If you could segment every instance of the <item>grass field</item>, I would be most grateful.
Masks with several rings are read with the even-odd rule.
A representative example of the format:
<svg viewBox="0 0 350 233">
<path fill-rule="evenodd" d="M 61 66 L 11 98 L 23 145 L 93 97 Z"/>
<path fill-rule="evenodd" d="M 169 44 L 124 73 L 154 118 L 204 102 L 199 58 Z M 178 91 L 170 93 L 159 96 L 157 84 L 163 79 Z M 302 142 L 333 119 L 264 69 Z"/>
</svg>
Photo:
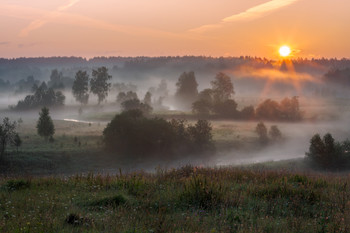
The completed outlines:
<svg viewBox="0 0 350 233">
<path fill-rule="evenodd" d="M 92 111 L 84 115 L 91 124 L 58 120 L 54 120 L 55 128 L 54 143 L 49 143 L 37 135 L 35 126 L 37 117 L 35 112 L 31 117 L 25 118 L 17 129 L 24 143 L 18 150 L 9 145 L 6 156 L 0 161 L 0 232 L 350 232 L 350 194 L 348 184 L 349 178 L 345 173 L 321 173 L 311 169 L 303 158 L 305 152 L 308 148 L 309 140 L 314 133 L 337 132 L 336 136 L 340 138 L 347 137 L 350 133 L 343 122 L 303 122 L 297 123 L 265 122 L 268 128 L 272 125 L 277 125 L 283 134 L 284 140 L 278 143 L 271 143 L 265 147 L 259 144 L 255 131 L 256 121 L 245 121 L 215 120 L 211 121 L 217 153 L 209 157 L 188 155 L 172 158 L 165 156 L 152 158 L 148 157 L 129 158 L 105 152 L 102 141 L 102 133 L 108 121 L 114 116 L 114 112 L 100 113 Z M 194 124 L 195 120 L 192 114 L 187 114 L 188 123 Z M 182 113 L 171 112 L 166 118 L 171 118 L 174 114 L 181 117 Z M 316 105 L 315 112 L 322 110 L 322 106 Z M 202 165 L 196 167 L 183 164 Z"/>
<path fill-rule="evenodd" d="M 104 176 L 90 174 L 85 176 L 78 175 L 61 178 L 54 177 L 10 179 L 2 178 L 0 182 L 0 232 L 7 232 L 348 232 L 350 225 L 349 211 L 350 195 L 347 176 L 311 174 L 306 175 L 302 174 L 252 169 L 222 168 L 197 168 L 189 166 L 178 169 L 166 171 L 158 170 L 156 174 L 134 173 L 126 175 Z"/>
<path fill-rule="evenodd" d="M 52 143 L 46 141 L 37 135 L 35 126 L 37 121 L 33 119 L 24 119 L 17 130 L 21 136 L 23 143 L 17 152 L 16 148 L 10 145 L 7 150 L 8 151 L 0 165 L 0 173 L 11 174 L 29 174 L 34 175 L 57 174 L 68 174 L 94 172 L 99 172 L 115 170 L 120 168 L 132 170 L 152 170 L 159 165 L 164 167 L 167 163 L 171 167 L 172 161 L 187 157 L 171 158 L 162 157 L 161 159 L 143 158 L 135 159 L 131 160 L 122 156 L 118 156 L 104 151 L 102 140 L 102 133 L 107 123 L 103 122 L 84 123 L 59 120 L 54 120 L 55 129 L 54 142 Z M 254 135 L 254 125 L 250 123 L 246 124 L 239 124 L 232 122 L 213 122 L 213 137 L 218 151 L 235 148 L 247 148 L 249 144 L 253 145 L 256 140 L 256 135 Z M 193 125 L 196 121 L 189 121 Z M 240 135 L 247 135 L 243 137 Z"/>
</svg>

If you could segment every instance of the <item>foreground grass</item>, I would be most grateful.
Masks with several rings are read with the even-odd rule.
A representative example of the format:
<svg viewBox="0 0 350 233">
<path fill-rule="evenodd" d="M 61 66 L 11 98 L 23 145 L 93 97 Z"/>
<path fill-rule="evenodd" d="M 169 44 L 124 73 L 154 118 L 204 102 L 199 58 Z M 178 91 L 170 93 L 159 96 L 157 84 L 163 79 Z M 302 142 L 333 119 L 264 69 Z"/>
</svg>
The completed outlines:
<svg viewBox="0 0 350 233">
<path fill-rule="evenodd" d="M 0 182 L 0 232 L 348 232 L 350 228 L 350 194 L 348 184 L 349 178 L 344 176 L 307 175 L 252 169 L 220 168 L 216 169 L 206 168 L 196 168 L 188 166 L 177 170 L 163 171 L 159 170 L 156 174 L 136 173 L 126 175 L 108 176 L 93 175 L 58 178 L 24 178 L 16 179 L 2 178 Z"/>
</svg>

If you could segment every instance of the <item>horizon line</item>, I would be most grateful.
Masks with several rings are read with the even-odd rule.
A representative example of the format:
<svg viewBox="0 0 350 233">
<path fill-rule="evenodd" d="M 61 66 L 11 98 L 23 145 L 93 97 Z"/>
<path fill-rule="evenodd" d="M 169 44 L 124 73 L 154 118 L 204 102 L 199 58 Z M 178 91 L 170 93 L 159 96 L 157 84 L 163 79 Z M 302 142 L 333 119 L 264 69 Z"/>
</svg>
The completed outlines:
<svg viewBox="0 0 350 233">
<path fill-rule="evenodd" d="M 78 58 L 83 59 L 87 61 L 98 58 L 108 58 L 106 59 L 115 58 L 176 58 L 181 57 L 179 58 L 192 57 L 198 58 L 200 57 L 217 59 L 222 58 L 248 58 L 257 59 L 276 60 L 275 58 L 271 58 L 259 56 L 253 55 L 255 56 L 249 55 L 238 55 L 234 56 L 234 55 L 227 56 L 223 55 L 224 56 L 202 55 L 147 55 L 125 56 L 121 55 L 117 56 L 118 55 L 112 56 L 97 56 L 87 57 L 75 55 L 53 56 L 55 55 L 51 56 L 31 56 L 25 57 L 27 56 L 11 57 L 0 57 L 0 59 L 12 60 L 25 59 L 39 59 L 62 58 Z M 297 60 L 301 59 L 312 60 L 321 60 L 325 59 L 330 60 L 350 60 L 350 57 L 336 57 L 338 56 L 330 57 L 323 56 L 321 57 L 291 57 L 286 59 L 291 60 Z M 281 59 L 285 59 L 287 58 L 283 58 Z"/>
</svg>

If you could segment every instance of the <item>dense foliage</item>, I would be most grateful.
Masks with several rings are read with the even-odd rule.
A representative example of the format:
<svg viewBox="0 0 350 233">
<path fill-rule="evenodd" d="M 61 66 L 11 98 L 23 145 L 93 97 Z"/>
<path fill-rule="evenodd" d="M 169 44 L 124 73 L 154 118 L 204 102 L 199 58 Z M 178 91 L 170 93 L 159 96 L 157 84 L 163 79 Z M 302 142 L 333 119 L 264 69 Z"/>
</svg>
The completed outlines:
<svg viewBox="0 0 350 233">
<path fill-rule="evenodd" d="M 175 95 L 177 101 L 183 105 L 187 105 L 187 103 L 191 103 L 195 101 L 197 99 L 198 91 L 197 86 L 198 88 L 198 83 L 197 83 L 195 75 L 193 71 L 189 71 L 191 72 L 185 72 L 180 75 L 176 84 L 177 89 Z"/>
<path fill-rule="evenodd" d="M 311 138 L 309 150 L 306 154 L 307 158 L 311 160 L 312 163 L 321 168 L 330 170 L 343 169 L 348 168 L 350 164 L 350 141 L 346 140 L 342 142 L 336 142 L 330 133 L 324 135 L 323 139 L 321 139 L 320 135 L 316 134 Z"/>
<path fill-rule="evenodd" d="M 186 121 L 177 120 L 173 120 L 169 122 L 160 118 L 147 118 L 143 116 L 142 111 L 138 110 L 130 110 L 117 115 L 115 117 L 107 126 L 103 132 L 103 138 L 107 149 L 120 154 L 141 156 L 156 155 L 175 155 L 181 153 L 187 153 L 212 152 L 214 148 L 212 140 L 211 126 L 210 123 L 204 120 L 200 120 L 194 125 L 186 125 Z"/>
<path fill-rule="evenodd" d="M 21 143 L 18 142 L 21 141 L 21 140 L 17 132 L 16 133 L 17 122 L 12 122 L 8 119 L 10 118 L 5 117 L 3 120 L 2 124 L 0 124 L 0 160 L 4 155 L 8 144 L 12 144 L 18 147 Z"/>
<path fill-rule="evenodd" d="M 256 118 L 260 119 L 273 120 L 292 121 L 296 121 L 301 120 L 302 116 L 302 114 L 299 107 L 299 102 L 298 97 L 295 96 L 291 98 L 285 98 L 278 103 L 279 102 L 269 99 L 268 99 L 258 105 L 256 109 Z"/>
<path fill-rule="evenodd" d="M 49 109 L 45 107 L 43 108 L 42 108 L 40 113 L 39 114 L 39 118 L 37 122 L 37 134 L 45 138 L 46 141 L 48 138 L 53 136 L 55 132 L 55 130 L 53 122 L 49 114 Z"/>
<path fill-rule="evenodd" d="M 40 86 L 35 85 L 33 86 L 33 90 L 34 94 L 30 95 L 28 95 L 22 100 L 18 101 L 17 105 L 13 109 L 20 110 L 26 110 L 33 109 L 46 106 L 49 107 L 54 107 L 63 106 L 65 101 L 65 97 L 61 91 L 56 91 L 55 92 L 53 88 L 48 88 L 45 82 L 42 82 Z"/>
<path fill-rule="evenodd" d="M 232 83 L 231 78 L 222 72 L 221 72 L 216 75 L 215 79 L 211 82 L 212 88 L 205 89 L 199 93 L 198 98 L 192 105 L 192 111 L 197 114 L 207 116 L 210 114 L 214 114 L 221 117 L 225 117 L 234 118 L 238 116 L 237 103 L 231 98 L 234 93 L 234 87 Z"/>
<path fill-rule="evenodd" d="M 89 93 L 88 95 L 89 87 L 89 76 L 86 71 L 82 71 L 80 70 L 76 73 L 75 78 L 75 79 L 73 83 L 72 90 L 73 95 L 77 101 L 81 103 L 82 104 L 86 104 L 88 103 Z"/>
<path fill-rule="evenodd" d="M 109 83 L 109 81 L 112 77 L 113 76 L 109 75 L 108 70 L 107 68 L 103 66 L 104 67 L 100 67 L 96 70 L 92 69 L 92 77 L 90 80 L 90 91 L 98 97 L 98 104 L 105 100 L 108 95 L 109 89 L 110 91 L 111 83 Z"/>
</svg>

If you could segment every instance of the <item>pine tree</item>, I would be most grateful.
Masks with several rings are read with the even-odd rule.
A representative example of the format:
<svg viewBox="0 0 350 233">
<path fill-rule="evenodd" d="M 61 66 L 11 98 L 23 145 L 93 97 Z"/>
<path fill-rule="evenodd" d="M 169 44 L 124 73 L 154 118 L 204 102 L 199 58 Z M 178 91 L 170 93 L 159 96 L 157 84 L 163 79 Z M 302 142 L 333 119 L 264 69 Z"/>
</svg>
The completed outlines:
<svg viewBox="0 0 350 233">
<path fill-rule="evenodd" d="M 40 136 L 44 137 L 47 142 L 48 138 L 53 136 L 55 131 L 54 125 L 52 120 L 49 114 L 49 109 L 45 107 L 43 108 L 42 108 L 40 113 L 39 114 L 40 116 L 37 123 L 37 131 Z"/>
</svg>

